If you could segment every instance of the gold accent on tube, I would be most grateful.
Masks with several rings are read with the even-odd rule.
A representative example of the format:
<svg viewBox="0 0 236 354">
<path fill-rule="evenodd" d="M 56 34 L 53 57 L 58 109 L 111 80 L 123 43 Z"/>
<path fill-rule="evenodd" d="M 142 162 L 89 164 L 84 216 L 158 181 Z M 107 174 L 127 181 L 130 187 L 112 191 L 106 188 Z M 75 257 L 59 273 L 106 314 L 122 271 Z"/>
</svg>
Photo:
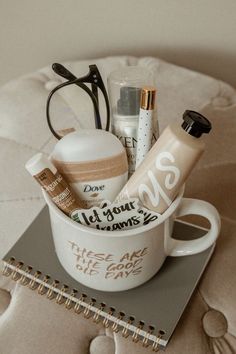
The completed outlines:
<svg viewBox="0 0 236 354">
<path fill-rule="evenodd" d="M 142 88 L 141 93 L 141 100 L 140 107 L 145 110 L 153 110 L 155 105 L 156 91 L 157 91 L 155 87 L 150 86 L 146 86 Z"/>
</svg>

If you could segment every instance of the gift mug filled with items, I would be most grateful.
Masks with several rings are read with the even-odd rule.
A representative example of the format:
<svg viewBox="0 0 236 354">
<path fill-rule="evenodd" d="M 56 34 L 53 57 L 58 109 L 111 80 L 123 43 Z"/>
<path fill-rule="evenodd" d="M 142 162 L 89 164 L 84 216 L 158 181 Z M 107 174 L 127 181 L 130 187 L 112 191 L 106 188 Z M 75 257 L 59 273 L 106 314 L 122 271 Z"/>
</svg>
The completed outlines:
<svg viewBox="0 0 236 354">
<path fill-rule="evenodd" d="M 48 206 L 52 232 L 56 253 L 61 264 L 70 275 L 79 282 L 91 288 L 104 291 L 121 291 L 134 288 L 146 282 L 160 270 L 167 256 L 175 257 L 188 256 L 204 251 L 214 244 L 220 231 L 220 217 L 214 206 L 202 200 L 183 198 L 184 185 L 189 175 L 206 148 L 201 136 L 210 132 L 212 123 L 198 112 L 188 110 L 184 111 L 182 124 L 176 122 L 166 127 L 159 137 L 152 134 L 152 122 L 155 104 L 156 90 L 152 87 L 131 87 L 132 80 L 127 87 L 118 87 L 118 94 L 114 100 L 113 112 L 122 127 L 112 134 L 109 130 L 110 119 L 108 97 L 97 68 L 92 66 L 91 71 L 86 77 L 69 81 L 56 87 L 49 96 L 47 107 L 47 116 L 50 130 L 59 139 L 49 159 L 40 152 L 26 163 L 26 168 L 42 187 L 43 196 Z M 72 84 L 84 88 L 84 81 L 92 84 L 92 91 L 86 90 L 94 105 L 96 129 L 67 130 L 67 134 L 62 137 L 52 127 L 49 111 L 49 104 L 52 96 L 59 88 Z M 191 214 L 205 217 L 210 222 L 210 227 L 201 238 L 191 240 L 179 240 L 172 238 L 173 227 L 175 218 Z M 106 127 L 103 131 L 99 113 L 96 88 L 97 83 L 104 95 L 107 108 L 107 120 Z M 119 134 L 129 134 L 129 121 L 138 111 L 140 104 L 139 125 L 132 131 L 136 138 L 131 139 L 127 136 L 123 140 Z M 137 145 L 134 150 L 138 153 L 130 158 L 130 147 L 126 144 L 137 141 Z M 55 67 L 64 78 L 70 74 L 64 67 Z"/>
</svg>

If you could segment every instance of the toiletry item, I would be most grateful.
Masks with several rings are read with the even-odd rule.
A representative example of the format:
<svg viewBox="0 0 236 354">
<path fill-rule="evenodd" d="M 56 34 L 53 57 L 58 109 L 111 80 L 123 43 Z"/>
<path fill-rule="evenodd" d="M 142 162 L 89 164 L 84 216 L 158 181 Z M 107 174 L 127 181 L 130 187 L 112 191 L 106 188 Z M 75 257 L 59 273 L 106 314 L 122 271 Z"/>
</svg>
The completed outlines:
<svg viewBox="0 0 236 354">
<path fill-rule="evenodd" d="M 151 147 L 152 133 L 152 119 L 155 105 L 156 91 L 156 87 L 143 87 L 141 91 L 141 99 L 140 104 L 139 119 L 137 139 L 136 163 L 136 168 L 138 167 L 145 157 Z"/>
<path fill-rule="evenodd" d="M 86 129 L 73 132 L 68 134 L 58 141 L 51 155 L 52 162 L 70 185 L 79 198 L 87 207 L 98 206 L 104 200 L 113 201 L 118 193 L 123 187 L 127 181 L 128 175 L 128 166 L 126 152 L 119 139 L 109 132 L 99 129 Z"/>
<path fill-rule="evenodd" d="M 126 150 L 128 160 L 129 168 L 129 175 L 130 177 L 135 170 L 136 154 L 137 135 L 137 131 L 139 115 L 140 94 L 140 89 L 133 87 L 122 87 L 120 91 L 120 98 L 117 102 L 117 113 L 113 114 L 112 132 L 119 138 Z"/>
<path fill-rule="evenodd" d="M 42 153 L 39 153 L 34 156 L 26 163 L 25 167 L 27 170 L 43 188 L 47 192 L 59 209 L 63 211 L 66 215 L 70 216 L 76 210 L 80 209 L 84 207 L 83 205 L 74 194 L 70 187 L 55 167 Z"/>
<path fill-rule="evenodd" d="M 199 113 L 187 109 L 183 115 L 184 121 L 181 126 L 176 123 L 172 124 L 166 128 L 150 151 L 141 165 L 140 165 L 116 199 L 118 201 L 135 197 L 138 197 L 144 206 L 151 210 L 162 213 L 169 207 L 200 157 L 204 151 L 205 147 L 204 142 L 200 138 L 203 133 L 209 133 L 211 129 L 211 123 L 203 116 Z"/>
<path fill-rule="evenodd" d="M 130 177 L 135 170 L 136 158 L 137 132 L 139 119 L 140 101 L 141 87 L 148 85 L 153 85 L 153 78 L 151 73 L 145 68 L 134 66 L 128 66 L 111 73 L 108 78 L 108 90 L 110 103 L 112 114 L 112 131 L 122 143 L 126 150 L 129 167 L 129 175 Z M 156 141 L 157 126 L 156 119 L 153 119 L 153 140 Z"/>
</svg>

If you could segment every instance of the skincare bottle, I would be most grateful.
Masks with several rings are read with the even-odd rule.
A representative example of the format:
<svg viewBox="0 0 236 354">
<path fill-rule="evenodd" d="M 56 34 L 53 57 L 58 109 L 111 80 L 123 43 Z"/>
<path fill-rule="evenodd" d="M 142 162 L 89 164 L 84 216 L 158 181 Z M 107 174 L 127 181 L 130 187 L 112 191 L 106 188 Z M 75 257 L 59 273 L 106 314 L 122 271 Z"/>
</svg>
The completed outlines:
<svg viewBox="0 0 236 354">
<path fill-rule="evenodd" d="M 67 183 L 55 167 L 42 153 L 39 153 L 34 156 L 26 163 L 25 167 L 27 170 L 35 179 L 52 199 L 59 209 L 63 211 L 66 215 L 71 216 L 74 211 L 83 208 L 83 205 L 75 195 Z"/>
<path fill-rule="evenodd" d="M 128 175 L 128 166 L 126 153 L 124 148 L 118 138 L 109 132 L 99 129 L 81 129 L 81 130 L 70 133 L 65 136 L 57 142 L 51 155 L 51 160 L 61 174 L 69 184 L 87 208 L 94 206 L 99 206 L 103 200 L 107 200 L 112 201 L 123 187 L 127 181 Z"/>
<path fill-rule="evenodd" d="M 141 91 L 140 109 L 139 114 L 139 120 L 137 136 L 136 162 L 136 169 L 141 163 L 150 149 L 152 145 L 152 119 L 155 105 L 156 89 L 155 87 L 143 87 Z"/>
<path fill-rule="evenodd" d="M 169 207 L 200 157 L 204 151 L 205 145 L 201 138 L 202 133 L 209 133 L 211 129 L 211 123 L 201 114 L 194 111 L 187 110 L 183 115 L 183 121 L 182 125 L 175 123 L 168 126 L 163 132 L 159 138 L 118 196 L 117 195 L 116 201 L 137 197 L 145 207 L 158 213 L 162 213 Z"/>
<path fill-rule="evenodd" d="M 115 71 L 110 74 L 108 78 L 108 90 L 112 116 L 112 133 L 117 136 L 125 148 L 128 160 L 129 170 L 129 176 L 131 176 L 135 170 L 136 160 L 137 130 L 138 132 L 139 118 L 140 105 L 141 87 L 149 85 L 153 85 L 153 78 L 151 72 L 144 68 L 135 66 L 129 66 Z M 157 141 L 157 130 L 158 132 L 156 116 L 154 111 L 152 124 L 153 128 L 152 141 Z"/>
</svg>

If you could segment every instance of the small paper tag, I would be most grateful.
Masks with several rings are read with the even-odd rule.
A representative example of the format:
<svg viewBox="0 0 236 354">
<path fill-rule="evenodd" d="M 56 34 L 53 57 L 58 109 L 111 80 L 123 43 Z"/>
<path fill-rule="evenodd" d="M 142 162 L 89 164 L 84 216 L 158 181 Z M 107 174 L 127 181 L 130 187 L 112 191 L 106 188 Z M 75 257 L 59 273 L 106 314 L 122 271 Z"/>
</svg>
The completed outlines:
<svg viewBox="0 0 236 354">
<path fill-rule="evenodd" d="M 113 231 L 122 230 L 126 230 L 139 227 L 150 223 L 158 219 L 160 215 L 140 206 L 138 199 L 134 198 L 116 203 L 111 203 L 108 201 L 103 201 L 99 207 L 93 207 L 89 209 L 82 209 L 74 211 L 71 216 L 73 220 L 77 221 L 83 225 L 101 230 Z"/>
<path fill-rule="evenodd" d="M 116 203 L 109 204 L 109 206 L 107 202 L 102 203 L 102 208 L 97 207 L 93 207 L 89 209 L 78 210 L 72 213 L 72 218 L 77 220 L 79 219 L 80 223 L 86 226 L 94 228 L 101 230 L 114 231 L 125 229 L 129 229 L 143 225 L 144 220 L 144 216 L 138 212 L 139 208 L 138 201 L 137 199 L 129 199 L 129 200 Z"/>
</svg>

